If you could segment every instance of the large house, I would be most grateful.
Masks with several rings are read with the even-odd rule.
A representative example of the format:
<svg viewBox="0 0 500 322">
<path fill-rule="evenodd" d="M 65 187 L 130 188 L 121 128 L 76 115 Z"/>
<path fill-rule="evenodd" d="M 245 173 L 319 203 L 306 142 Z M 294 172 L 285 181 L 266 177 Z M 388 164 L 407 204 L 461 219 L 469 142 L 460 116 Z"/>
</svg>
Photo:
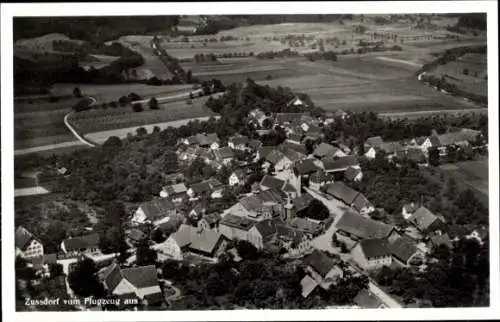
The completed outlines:
<svg viewBox="0 0 500 322">
<path fill-rule="evenodd" d="M 167 185 L 169 186 L 164 186 L 160 192 L 160 197 L 165 198 L 169 198 L 174 201 L 178 201 L 183 199 L 186 196 L 187 192 L 187 188 L 184 183 L 176 183 L 178 184 Z"/>
<path fill-rule="evenodd" d="M 323 167 L 326 173 L 342 173 L 346 171 L 349 167 L 352 167 L 359 168 L 359 164 L 357 159 L 354 155 L 349 155 L 347 156 L 334 159 L 330 157 L 325 158 L 321 161 L 323 161 Z"/>
<path fill-rule="evenodd" d="M 69 238 L 62 241 L 61 246 L 62 251 L 67 255 L 77 255 L 81 254 L 99 252 L 99 245 L 100 239 L 97 233 L 92 234 Z"/>
<path fill-rule="evenodd" d="M 467 146 L 475 143 L 482 140 L 483 136 L 481 131 L 480 131 L 465 128 L 458 131 L 450 132 L 440 135 L 434 132 L 428 137 L 425 140 L 420 146 L 420 147 L 424 153 L 427 153 L 429 148 L 434 147 L 438 148 L 440 155 L 446 155 L 447 151 L 447 147 L 452 146 Z"/>
<path fill-rule="evenodd" d="M 364 239 L 371 239 L 375 238 L 380 239 L 387 238 L 390 240 L 399 236 L 395 229 L 395 227 L 363 216 L 350 210 L 346 210 L 336 224 L 337 231 L 336 233 L 339 240 L 350 241 L 356 241 Z"/>
<path fill-rule="evenodd" d="M 249 138 L 245 136 L 241 135 L 238 134 L 233 136 L 228 139 L 228 147 L 232 149 L 237 150 L 243 151 L 248 150 Z"/>
<path fill-rule="evenodd" d="M 169 238 L 163 243 L 161 251 L 175 260 L 182 260 L 186 255 L 195 254 L 204 258 L 215 260 L 221 253 L 224 249 L 226 244 L 226 238 L 216 229 L 205 229 L 188 225 L 182 224 L 176 232 L 169 236 Z"/>
<path fill-rule="evenodd" d="M 345 157 L 346 155 L 342 150 L 329 144 L 321 142 L 314 150 L 313 153 L 316 157 L 321 159 L 326 157 L 335 158 Z"/>
<path fill-rule="evenodd" d="M 216 158 L 216 160 L 224 165 L 228 165 L 232 162 L 234 158 L 234 154 L 233 150 L 229 147 L 224 147 L 214 151 L 214 154 Z"/>
<path fill-rule="evenodd" d="M 161 289 L 158 282 L 156 267 L 153 265 L 128 268 L 121 269 L 117 263 L 113 263 L 109 266 L 104 268 L 97 273 L 99 277 L 108 293 L 108 294 L 117 296 L 130 295 L 134 295 L 143 300 L 146 305 L 154 305 L 162 303 L 163 297 Z"/>
<path fill-rule="evenodd" d="M 228 179 L 228 182 L 229 186 L 241 186 L 245 184 L 246 180 L 246 171 L 242 169 L 236 169 L 236 170 L 232 172 Z"/>
<path fill-rule="evenodd" d="M 165 198 L 158 198 L 144 203 L 140 205 L 134 214 L 132 219 L 132 223 L 135 224 L 152 223 L 156 225 L 162 222 L 167 221 L 173 215 L 177 214 L 177 209 L 175 205 L 169 200 Z"/>
<path fill-rule="evenodd" d="M 263 237 L 260 232 L 256 226 L 257 222 L 244 217 L 236 216 L 232 214 L 228 214 L 219 222 L 219 231 L 227 238 L 231 240 L 244 240 L 249 242 L 257 248 L 261 250 L 264 246 L 264 242 Z"/>
<path fill-rule="evenodd" d="M 301 281 L 302 295 L 305 299 L 313 292 L 315 288 L 319 286 L 324 289 L 327 290 L 333 285 L 337 283 L 343 276 L 343 271 L 337 264 L 337 262 L 330 258 L 325 254 L 315 249 L 304 261 L 304 265 L 306 266 L 306 274 Z"/>
<path fill-rule="evenodd" d="M 283 201 L 287 197 L 283 191 L 272 189 L 268 189 L 264 191 L 255 191 L 255 193 L 246 196 L 240 199 L 236 204 L 229 208 L 226 212 L 241 217 L 245 217 L 250 219 L 259 221 L 267 218 L 271 219 L 277 217 L 281 217 L 283 214 Z"/>
<path fill-rule="evenodd" d="M 390 160 L 395 156 L 396 156 L 398 152 L 404 151 L 406 149 L 398 142 L 384 142 L 375 146 L 371 146 L 365 154 L 366 157 L 370 159 L 374 159 L 376 157 L 377 153 L 381 151 L 386 154 L 384 156 Z"/>
<path fill-rule="evenodd" d="M 432 213 L 430 210 L 423 206 L 419 207 L 408 220 L 412 224 L 422 233 L 425 234 L 430 233 L 436 231 L 441 231 L 446 228 L 444 219 L 443 217 L 439 217 Z"/>
<path fill-rule="evenodd" d="M 28 259 L 39 257 L 44 255 L 44 248 L 42 242 L 37 238 L 30 232 L 26 228 L 19 226 L 15 233 L 15 252 L 16 256 L 19 256 Z"/>
<path fill-rule="evenodd" d="M 368 214 L 374 211 L 375 209 L 371 203 L 363 194 L 359 192 L 354 190 L 346 185 L 342 182 L 334 182 L 324 187 L 325 192 L 333 197 L 338 200 L 343 202 L 346 205 L 351 207 L 362 214 Z"/>
<path fill-rule="evenodd" d="M 421 261 L 423 254 L 408 237 L 399 237 L 392 240 L 383 238 L 373 238 L 360 240 L 351 251 L 352 259 L 362 268 L 366 270 L 376 269 L 396 263 L 404 267 L 409 266 L 414 258 L 419 258 Z"/>
</svg>

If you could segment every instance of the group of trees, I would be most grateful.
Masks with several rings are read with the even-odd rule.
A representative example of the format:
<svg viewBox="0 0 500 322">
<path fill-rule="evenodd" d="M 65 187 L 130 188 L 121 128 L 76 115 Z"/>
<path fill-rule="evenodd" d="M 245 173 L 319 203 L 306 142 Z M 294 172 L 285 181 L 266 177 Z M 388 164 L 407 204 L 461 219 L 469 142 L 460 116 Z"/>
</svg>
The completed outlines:
<svg viewBox="0 0 500 322">
<path fill-rule="evenodd" d="M 271 59 L 278 58 L 295 57 L 299 56 L 299 53 L 295 51 L 291 50 L 287 48 L 287 49 L 276 51 L 261 52 L 255 56 L 257 57 L 255 58 L 262 59 Z"/>
<path fill-rule="evenodd" d="M 336 53 L 332 51 L 319 51 L 317 52 L 309 53 L 305 53 L 304 56 L 311 61 L 320 60 L 320 59 L 325 60 L 333 61 L 337 61 L 337 53 Z"/>
<path fill-rule="evenodd" d="M 486 95 L 482 95 L 469 92 L 460 88 L 453 83 L 448 82 L 444 76 L 440 78 L 430 74 L 424 74 L 426 75 L 421 75 L 421 79 L 428 82 L 432 86 L 436 87 L 438 91 L 443 90 L 455 96 L 464 97 L 474 102 L 487 105 L 488 101 L 488 97 Z M 468 74 L 468 71 L 465 73 Z"/>
<path fill-rule="evenodd" d="M 199 62 L 213 62 L 217 61 L 217 59 L 216 55 L 212 53 L 207 54 L 203 54 L 203 53 L 201 54 L 195 54 L 193 58 L 194 61 L 198 63 Z"/>
<path fill-rule="evenodd" d="M 120 43 L 114 42 L 108 45 L 101 42 L 97 42 L 93 41 L 89 42 L 83 42 L 83 43 L 67 40 L 54 40 L 52 43 L 54 50 L 66 52 L 76 53 L 85 56 L 93 54 L 98 55 L 103 55 L 121 57 L 134 55 L 135 52 L 124 46 Z"/>
</svg>

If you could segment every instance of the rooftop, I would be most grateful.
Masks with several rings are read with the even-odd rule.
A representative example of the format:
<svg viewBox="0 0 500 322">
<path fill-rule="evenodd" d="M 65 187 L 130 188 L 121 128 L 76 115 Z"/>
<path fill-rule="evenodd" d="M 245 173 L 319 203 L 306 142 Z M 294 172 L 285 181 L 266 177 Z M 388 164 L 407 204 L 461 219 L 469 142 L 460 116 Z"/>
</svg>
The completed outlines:
<svg viewBox="0 0 500 322">
<path fill-rule="evenodd" d="M 381 238 L 385 238 L 393 231 L 394 227 L 386 224 L 360 215 L 356 213 L 351 210 L 346 210 L 342 216 L 336 224 L 336 228 L 356 236 L 363 239 Z"/>
</svg>

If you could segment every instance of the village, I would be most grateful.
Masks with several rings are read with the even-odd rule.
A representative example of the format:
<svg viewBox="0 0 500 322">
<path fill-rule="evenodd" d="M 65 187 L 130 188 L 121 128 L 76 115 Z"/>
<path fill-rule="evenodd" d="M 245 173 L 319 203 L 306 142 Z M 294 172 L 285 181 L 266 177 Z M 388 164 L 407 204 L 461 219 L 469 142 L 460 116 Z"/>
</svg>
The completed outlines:
<svg viewBox="0 0 500 322">
<path fill-rule="evenodd" d="M 59 271 L 69 297 L 79 297 L 85 287 L 71 279 L 72 270 L 83 271 L 83 264 L 90 260 L 97 269 L 98 282 L 102 287 L 102 297 L 134 298 L 147 307 L 166 308 L 182 296 L 182 288 L 162 275 L 162 262 L 178 262 L 193 267 L 200 265 L 212 265 L 228 260 L 238 263 L 246 260 L 243 252 L 252 246 L 256 251 L 275 255 L 284 260 L 299 263 L 306 269 L 300 281 L 300 296 L 305 300 L 321 290 L 335 289 L 345 276 L 367 276 L 369 285 L 357 293 L 352 301 L 355 307 L 370 308 L 407 307 L 381 287 L 372 273 L 385 267 L 426 272 L 428 262 L 433 262 L 437 250 L 443 247 L 452 250 L 458 238 L 448 234 L 447 221 L 443 216 L 432 212 L 422 199 L 411 200 L 394 214 L 403 224 L 388 224 L 378 218 L 385 210 L 354 188 L 365 179 L 362 163 L 382 159 L 397 166 L 409 162 L 421 168 L 431 167 L 435 153 L 444 158 L 448 153 L 487 147 L 487 143 L 480 131 L 462 127 L 441 135 L 434 131 L 427 136 L 388 142 L 377 136 L 366 139 L 362 148 L 325 139 L 324 128 L 339 121 L 352 117 L 350 113 L 339 110 L 316 117 L 307 112 L 293 113 L 266 113 L 257 107 L 248 113 L 245 122 L 263 137 L 278 128 L 287 136 L 281 144 L 264 146 L 261 140 L 237 133 L 222 141 L 216 133 L 200 133 L 177 140 L 177 162 L 185 167 L 210 166 L 217 175 L 194 183 L 185 181 L 183 173 L 175 173 L 164 178 L 164 185 L 151 200 L 140 204 L 125 222 L 126 249 L 119 253 L 103 254 L 99 235 L 91 231 L 87 234 L 64 239 L 57 254 L 45 252 L 43 242 L 23 226 L 18 227 L 15 234 L 16 256 L 36 273 L 35 281 Z M 467 232 L 467 238 L 483 243 L 487 237 L 487 227 L 477 227 Z M 293 109 L 307 110 L 306 102 L 296 97 L 286 104 Z M 91 305 L 78 308 L 82 310 L 98 309 Z M 138 309 L 134 306 L 120 309 Z"/>
</svg>

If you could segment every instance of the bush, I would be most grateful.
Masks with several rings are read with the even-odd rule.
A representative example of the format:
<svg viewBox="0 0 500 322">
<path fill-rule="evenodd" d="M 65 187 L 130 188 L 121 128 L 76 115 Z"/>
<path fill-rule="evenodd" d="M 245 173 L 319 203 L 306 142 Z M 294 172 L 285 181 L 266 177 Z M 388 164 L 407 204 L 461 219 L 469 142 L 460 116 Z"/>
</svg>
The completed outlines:
<svg viewBox="0 0 500 322">
<path fill-rule="evenodd" d="M 159 109 L 159 107 L 157 99 L 154 97 L 152 97 L 149 101 L 149 105 L 150 109 L 154 110 Z"/>
<path fill-rule="evenodd" d="M 462 72 L 463 72 L 463 75 L 468 75 L 469 74 L 469 70 L 466 68 L 464 68 Z"/>
<path fill-rule="evenodd" d="M 142 112 L 144 110 L 142 104 L 140 103 L 135 103 L 134 105 L 133 103 L 132 110 L 135 112 Z"/>
</svg>

